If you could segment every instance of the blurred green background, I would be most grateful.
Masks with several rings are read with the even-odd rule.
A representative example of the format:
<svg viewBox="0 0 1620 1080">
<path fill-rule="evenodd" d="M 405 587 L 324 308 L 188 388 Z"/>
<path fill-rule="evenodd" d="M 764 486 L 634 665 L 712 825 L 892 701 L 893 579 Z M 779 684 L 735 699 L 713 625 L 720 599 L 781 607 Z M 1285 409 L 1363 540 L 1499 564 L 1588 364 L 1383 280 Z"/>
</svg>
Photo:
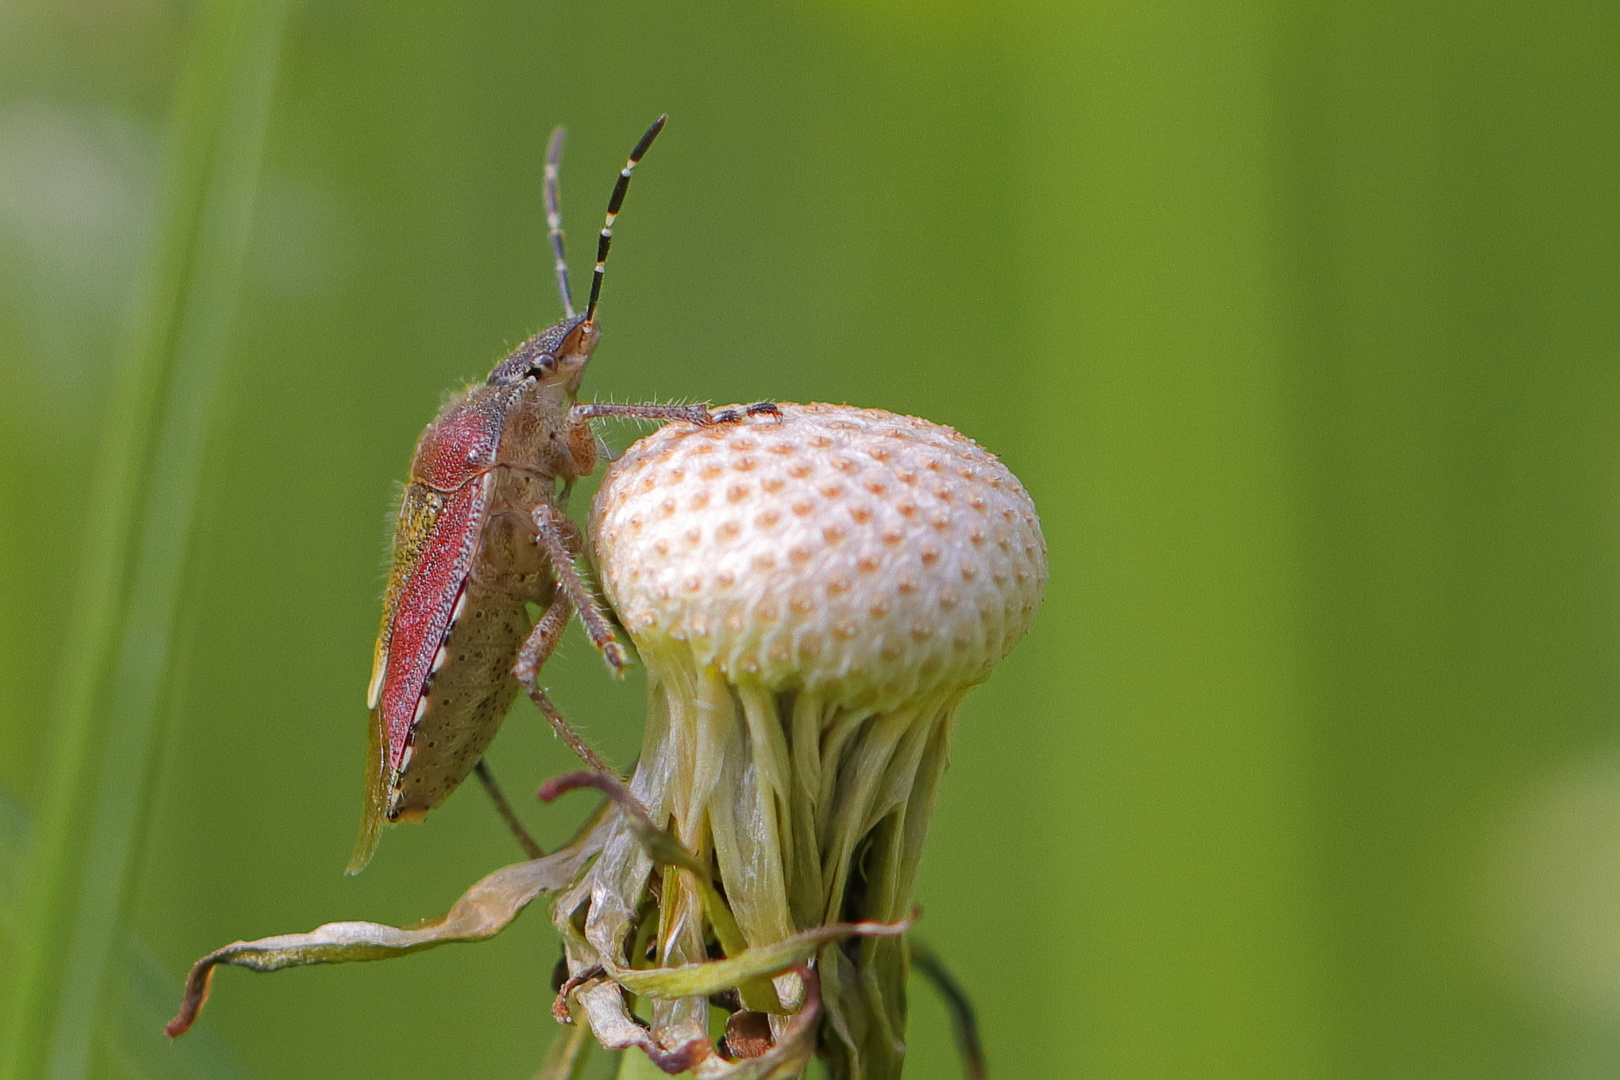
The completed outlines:
<svg viewBox="0 0 1620 1080">
<path fill-rule="evenodd" d="M 365 876 L 340 877 L 358 815 L 366 684 L 393 488 L 440 398 L 556 316 L 539 192 L 546 132 L 570 125 L 563 186 L 577 273 L 621 157 L 655 114 L 672 115 L 622 218 L 588 393 L 605 399 L 842 400 L 946 421 L 1002 454 L 1042 507 L 1053 577 L 1037 630 L 967 704 L 919 888 L 924 932 L 975 993 L 996 1078 L 1610 1078 L 1620 1071 L 1620 6 L 1576 3 L 772 2 L 695 5 L 325 0 L 5 0 L 0 5 L 0 987 L 0 1068 L 7 1077 L 529 1077 L 555 1029 L 547 1014 L 556 942 L 538 911 L 495 941 L 378 965 L 222 977 L 198 1030 L 171 1048 L 158 1033 L 192 959 L 225 942 L 351 917 L 403 922 L 432 915 L 516 850 L 476 790 L 458 795 L 423 828 L 393 831 Z M 562 707 L 620 763 L 638 746 L 641 683 L 615 684 L 577 636 L 545 672 Z M 522 702 L 490 754 L 514 795 L 572 764 Z M 908 1077 L 956 1076 L 942 1011 L 918 986 Z M 560 840 L 585 811 L 585 800 L 522 810 L 546 843 Z"/>
</svg>

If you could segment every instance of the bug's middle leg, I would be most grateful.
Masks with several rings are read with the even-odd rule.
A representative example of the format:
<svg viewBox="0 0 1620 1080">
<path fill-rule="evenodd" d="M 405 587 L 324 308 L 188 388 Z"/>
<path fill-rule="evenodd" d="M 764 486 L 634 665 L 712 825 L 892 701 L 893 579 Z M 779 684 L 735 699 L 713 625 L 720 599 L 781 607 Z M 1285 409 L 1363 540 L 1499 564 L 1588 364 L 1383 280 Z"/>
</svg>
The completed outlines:
<svg viewBox="0 0 1620 1080">
<path fill-rule="evenodd" d="M 558 735 L 592 770 L 611 774 L 613 770 L 564 718 L 537 681 L 539 671 L 559 643 L 574 607 L 566 595 L 558 593 L 534 627 L 520 650 L 511 672 L 551 724 Z"/>
<path fill-rule="evenodd" d="M 621 674 L 631 663 L 627 652 L 615 635 L 611 624 L 600 608 L 598 601 L 577 570 L 575 561 L 581 554 L 583 543 L 577 526 L 558 509 L 545 502 L 534 508 L 532 516 L 536 531 L 535 541 L 545 549 L 562 596 L 566 597 L 578 614 L 591 644 L 600 651 L 616 675 Z"/>
</svg>

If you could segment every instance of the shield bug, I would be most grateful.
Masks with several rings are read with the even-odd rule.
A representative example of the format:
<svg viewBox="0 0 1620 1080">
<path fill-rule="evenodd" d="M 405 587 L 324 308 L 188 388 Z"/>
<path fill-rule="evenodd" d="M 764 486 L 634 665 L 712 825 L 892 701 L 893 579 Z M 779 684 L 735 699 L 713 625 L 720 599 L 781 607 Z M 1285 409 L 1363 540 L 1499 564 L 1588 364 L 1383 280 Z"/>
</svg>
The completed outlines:
<svg viewBox="0 0 1620 1080">
<path fill-rule="evenodd" d="M 564 318 L 515 348 L 488 376 L 449 401 L 418 441 L 399 512 L 368 699 L 371 715 L 366 802 L 361 829 L 347 872 L 356 874 L 369 862 L 383 824 L 420 821 L 476 768 L 521 686 L 560 734 L 593 769 L 609 768 L 570 727 L 536 681 L 538 671 L 557 644 L 571 615 L 578 613 L 589 639 L 617 674 L 630 662 L 591 589 L 576 569 L 584 538 L 562 509 L 573 482 L 593 472 L 599 455 L 590 420 L 608 417 L 683 421 L 698 425 L 734 419 L 698 405 L 575 403 L 582 376 L 601 334 L 596 315 L 613 227 L 635 167 L 665 123 L 661 116 L 637 142 L 613 189 L 599 240 L 589 299 L 583 315 L 574 309 L 564 254 L 557 177 L 564 131 L 552 133 L 544 176 L 544 203 Z M 529 602 L 543 613 L 531 626 Z"/>
</svg>

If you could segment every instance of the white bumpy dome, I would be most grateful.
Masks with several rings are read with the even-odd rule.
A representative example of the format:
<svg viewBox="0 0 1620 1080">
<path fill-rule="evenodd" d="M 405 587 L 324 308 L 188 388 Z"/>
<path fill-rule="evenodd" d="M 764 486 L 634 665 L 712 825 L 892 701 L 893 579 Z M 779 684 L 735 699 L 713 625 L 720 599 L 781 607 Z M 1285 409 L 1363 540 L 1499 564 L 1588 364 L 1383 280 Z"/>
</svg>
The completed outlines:
<svg viewBox="0 0 1620 1080">
<path fill-rule="evenodd" d="M 639 442 L 609 471 L 594 505 L 590 528 L 605 591 L 642 652 L 673 658 L 671 650 L 688 650 L 699 666 L 714 665 L 728 681 L 772 690 L 812 690 L 830 704 L 881 709 L 913 697 L 981 682 L 1032 624 L 1047 578 L 1045 545 L 1032 501 L 1018 480 L 992 454 L 946 426 L 876 410 L 819 404 L 781 406 L 780 418 L 764 415 L 700 428 L 673 424 Z"/>
</svg>

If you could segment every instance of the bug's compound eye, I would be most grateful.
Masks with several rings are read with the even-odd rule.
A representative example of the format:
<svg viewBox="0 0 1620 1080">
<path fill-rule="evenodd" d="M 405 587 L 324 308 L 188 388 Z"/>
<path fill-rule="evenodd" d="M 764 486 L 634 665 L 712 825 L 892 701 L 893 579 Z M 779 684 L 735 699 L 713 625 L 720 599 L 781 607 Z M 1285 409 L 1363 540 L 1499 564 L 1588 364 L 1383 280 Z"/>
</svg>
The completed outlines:
<svg viewBox="0 0 1620 1080">
<path fill-rule="evenodd" d="M 538 379 L 545 379 L 555 372 L 557 368 L 557 359 L 553 354 L 545 353 L 536 358 L 530 365 L 527 374 Z"/>
</svg>

